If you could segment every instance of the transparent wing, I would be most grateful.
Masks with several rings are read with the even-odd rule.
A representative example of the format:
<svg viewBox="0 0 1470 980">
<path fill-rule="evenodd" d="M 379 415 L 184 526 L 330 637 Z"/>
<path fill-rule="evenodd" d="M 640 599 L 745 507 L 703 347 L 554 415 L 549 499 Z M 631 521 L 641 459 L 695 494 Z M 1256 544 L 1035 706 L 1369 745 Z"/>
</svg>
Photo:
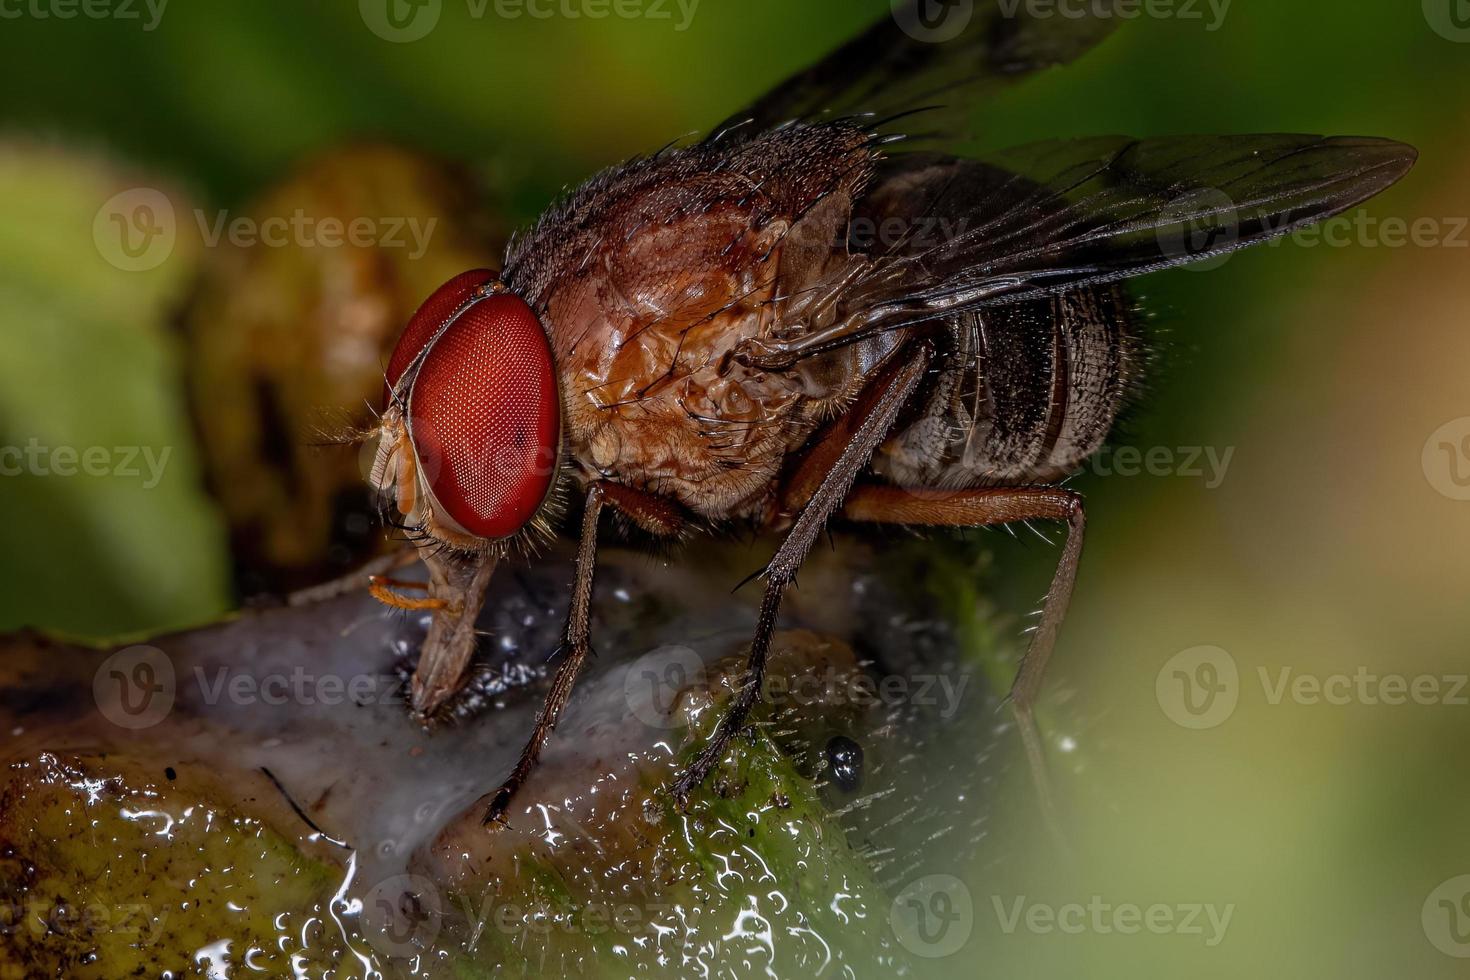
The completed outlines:
<svg viewBox="0 0 1470 980">
<path fill-rule="evenodd" d="M 899 328 L 969 310 L 1045 297 L 1209 258 L 1274 238 L 1356 206 L 1393 184 L 1412 167 L 1417 152 L 1407 145 L 1383 139 L 1290 135 L 1137 139 L 1117 137 L 1039 143 L 977 160 L 914 153 L 887 161 L 872 189 L 854 210 L 849 237 L 861 269 L 844 269 L 845 280 L 820 318 L 831 326 L 753 345 L 742 360 L 772 369 L 789 366 L 796 358 L 856 340 L 876 330 Z"/>
<path fill-rule="evenodd" d="M 1336 215 L 1373 197 L 1406 174 L 1418 155 L 1412 147 L 1384 139 L 1287 135 L 1175 137 L 1145 140 L 1112 137 L 1033 144 L 976 161 L 952 160 L 908 176 L 887 193 L 880 184 L 874 199 L 896 214 L 949 216 L 950 226 L 916 249 L 898 245 L 877 263 L 890 276 L 897 270 L 924 301 L 1023 299 L 1195 262 L 1262 242 Z"/>
<path fill-rule="evenodd" d="M 892 13 L 811 67 L 788 78 L 750 106 L 728 118 L 709 135 L 707 142 L 740 142 L 788 121 L 865 113 L 887 118 L 914 109 L 934 107 L 934 115 L 925 115 L 925 125 L 942 126 L 982 96 L 1043 69 L 1072 62 L 1107 37 L 1121 19 L 1111 13 L 1116 0 L 1099 0 L 1075 11 L 1076 16 L 1034 16 L 1028 10 L 1036 5 L 1010 0 L 902 0 L 894 3 Z"/>
</svg>

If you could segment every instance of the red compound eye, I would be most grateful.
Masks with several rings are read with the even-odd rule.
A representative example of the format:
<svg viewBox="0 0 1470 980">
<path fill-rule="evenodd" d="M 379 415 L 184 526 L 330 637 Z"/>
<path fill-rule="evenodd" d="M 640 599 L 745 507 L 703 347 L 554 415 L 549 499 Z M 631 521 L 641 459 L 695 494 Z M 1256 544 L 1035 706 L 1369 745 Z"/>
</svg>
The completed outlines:
<svg viewBox="0 0 1470 980">
<path fill-rule="evenodd" d="M 477 269 L 460 274 L 435 290 L 416 311 L 401 335 L 390 358 L 386 376 L 387 400 L 391 400 L 391 389 L 397 386 L 403 374 L 457 308 L 466 303 L 480 286 L 495 280 L 497 274 L 491 270 Z"/>
<path fill-rule="evenodd" d="M 556 472 L 560 416 L 555 370 L 546 333 L 528 304 L 513 294 L 503 293 L 475 300 L 433 342 L 407 392 L 407 427 L 422 479 L 432 494 L 438 518 L 447 518 L 471 536 L 489 539 L 505 538 L 519 531 L 543 503 Z M 463 277 L 436 292 L 436 299 Z"/>
</svg>

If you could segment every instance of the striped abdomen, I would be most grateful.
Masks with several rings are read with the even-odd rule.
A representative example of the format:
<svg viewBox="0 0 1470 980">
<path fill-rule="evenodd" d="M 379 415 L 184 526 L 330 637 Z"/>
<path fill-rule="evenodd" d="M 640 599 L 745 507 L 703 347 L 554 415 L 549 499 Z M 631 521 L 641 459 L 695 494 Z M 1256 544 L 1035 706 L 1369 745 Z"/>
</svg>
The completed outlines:
<svg viewBox="0 0 1470 980">
<path fill-rule="evenodd" d="M 1060 297 L 994 308 L 960 316 L 951 322 L 936 379 L 922 403 L 875 457 L 874 471 L 901 486 L 953 488 L 1054 482 L 1075 469 L 1102 445 L 1134 385 L 1140 366 L 1139 346 L 1133 327 L 1131 305 L 1121 286 L 1084 289 Z"/>
</svg>

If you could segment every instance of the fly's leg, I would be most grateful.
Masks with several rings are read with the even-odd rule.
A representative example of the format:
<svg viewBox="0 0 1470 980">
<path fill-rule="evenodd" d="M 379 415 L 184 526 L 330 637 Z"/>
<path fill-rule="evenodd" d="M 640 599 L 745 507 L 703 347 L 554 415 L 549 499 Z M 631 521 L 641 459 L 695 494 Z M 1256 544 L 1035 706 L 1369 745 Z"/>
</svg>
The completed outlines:
<svg viewBox="0 0 1470 980">
<path fill-rule="evenodd" d="M 881 320 L 868 310 L 827 326 L 791 338 L 748 338 L 740 342 L 731 353 L 733 360 L 743 365 L 766 371 L 783 371 L 792 367 L 799 359 L 853 342 L 868 334 Z M 892 318 L 896 322 L 913 318 L 912 313 L 907 316 Z"/>
<path fill-rule="evenodd" d="M 414 711 L 423 719 L 430 719 L 461 687 L 477 646 L 476 621 L 498 561 L 494 552 L 468 558 L 429 555 L 424 560 L 430 574 L 427 598 L 413 601 L 400 596 L 391 604 L 405 608 L 433 609 L 429 630 L 420 650 L 419 660 L 411 682 L 411 700 Z"/>
<path fill-rule="evenodd" d="M 1051 487 L 1012 488 L 963 491 L 919 491 L 887 486 L 863 486 L 851 493 L 842 511 L 843 517 L 855 521 L 917 526 L 982 527 L 1032 520 L 1055 520 L 1067 524 L 1066 538 L 1037 626 L 1012 685 L 1009 700 L 1016 716 L 1023 745 L 1035 779 L 1045 818 L 1054 831 L 1058 828 L 1045 767 L 1045 756 L 1033 713 L 1060 627 L 1071 599 L 1085 534 L 1085 513 L 1082 496 L 1072 491 Z"/>
<path fill-rule="evenodd" d="M 993 284 L 978 286 L 966 293 L 928 301 L 899 299 L 865 305 L 855 312 L 830 324 L 793 337 L 781 338 L 746 338 L 731 351 L 731 359 L 743 365 L 767 371 L 785 371 L 802 359 L 858 341 L 876 332 L 899 329 L 920 319 L 935 319 L 936 315 L 948 311 L 958 311 L 992 295 L 1009 291 L 1019 284 L 1013 280 L 998 280 Z"/>
<path fill-rule="evenodd" d="M 596 555 L 598 524 L 605 498 L 601 485 L 593 484 L 587 495 L 576 563 L 575 580 L 562 648 L 566 656 L 553 678 L 531 737 L 513 771 L 493 795 L 482 823 L 504 822 L 503 817 L 514 795 L 535 767 L 542 749 L 554 728 L 560 713 L 569 699 L 573 686 L 590 650 L 588 621 Z"/>
<path fill-rule="evenodd" d="M 288 606 L 304 606 L 322 602 L 355 592 L 371 584 L 372 579 L 383 577 L 388 573 L 415 563 L 420 559 L 415 548 L 403 548 L 395 552 L 372 559 L 351 573 L 327 582 L 292 592 L 285 598 Z M 381 601 L 386 601 L 382 597 L 374 595 Z"/>
<path fill-rule="evenodd" d="M 787 343 L 830 328 L 815 326 L 834 317 L 837 306 L 847 295 L 854 282 L 870 268 L 870 260 L 864 256 L 849 255 L 845 269 L 812 291 L 800 291 L 786 298 L 787 306 L 779 315 L 783 321 L 797 324 L 795 335 L 783 341 L 779 337 L 751 338 L 741 342 L 725 356 L 720 373 L 726 374 L 732 361 L 758 366 L 765 370 L 783 370 L 795 364 L 795 359 L 775 358 L 769 362 L 781 365 L 773 369 L 757 359 Z M 804 246 L 799 242 L 786 244 L 782 259 L 796 251 Z M 786 271 L 783 264 L 782 278 L 798 278 L 800 273 Z M 798 223 L 792 234 L 798 234 L 802 224 Z"/>
<path fill-rule="evenodd" d="M 840 421 L 803 463 L 794 483 L 798 497 L 806 497 L 807 480 L 802 471 L 823 470 L 820 480 L 802 503 L 800 515 L 763 573 L 767 583 L 743 679 L 715 730 L 692 764 L 675 779 L 670 789 L 677 805 L 684 809 L 691 794 L 719 762 L 759 697 L 765 666 L 785 587 L 793 581 L 799 568 L 831 516 L 839 509 L 860 472 L 865 468 L 920 382 L 931 358 L 926 348 L 913 349 L 868 385 L 853 417 Z"/>
<path fill-rule="evenodd" d="M 589 487 L 585 505 L 576 563 L 574 587 L 561 651 L 566 656 L 556 672 L 531 736 L 512 772 L 490 799 L 482 824 L 505 823 L 504 815 L 516 793 L 533 771 L 541 753 L 570 697 L 577 677 L 591 651 L 589 626 L 590 606 L 595 568 L 599 519 L 604 505 L 610 505 L 648 533 L 663 537 L 674 537 L 681 533 L 686 524 L 681 511 L 673 503 L 620 485 L 599 481 Z"/>
<path fill-rule="evenodd" d="M 372 597 L 384 605 L 408 611 L 441 610 L 448 608 L 449 603 L 447 599 L 432 597 L 412 598 L 400 594 L 406 591 L 427 591 L 428 585 L 424 583 L 400 580 L 378 575 L 373 575 L 368 577 L 368 590 Z"/>
</svg>

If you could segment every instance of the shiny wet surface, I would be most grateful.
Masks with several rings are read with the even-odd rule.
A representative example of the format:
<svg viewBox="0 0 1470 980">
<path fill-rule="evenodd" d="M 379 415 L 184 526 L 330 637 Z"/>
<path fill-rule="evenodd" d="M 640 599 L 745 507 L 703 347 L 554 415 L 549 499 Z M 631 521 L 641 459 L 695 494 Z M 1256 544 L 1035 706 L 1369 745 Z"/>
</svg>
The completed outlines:
<svg viewBox="0 0 1470 980">
<path fill-rule="evenodd" d="M 484 803 L 527 737 L 562 623 L 569 563 L 555 554 L 497 577 L 480 626 L 487 632 L 474 678 L 448 723 L 428 732 L 411 721 L 402 697 L 422 624 L 356 593 L 307 607 L 251 611 L 224 625 L 98 653 L 24 634 L 6 641 L 5 804 L 0 826 L 0 889 L 20 963 L 69 976 L 251 976 L 480 976 L 494 971 L 612 975 L 876 975 L 909 972 L 924 961 L 892 916 L 908 884 L 973 858 L 986 843 L 994 783 L 1014 760 L 1007 722 L 979 661 L 960 652 L 976 643 L 914 593 L 923 570 L 869 554 L 819 557 L 791 595 L 761 713 L 685 814 L 674 808 L 663 789 L 731 686 L 753 619 L 754 590 L 728 593 L 729 569 L 759 553 L 731 544 L 698 567 L 610 549 L 599 572 L 594 612 L 595 656 L 543 761 L 502 827 L 481 827 Z"/>
</svg>

